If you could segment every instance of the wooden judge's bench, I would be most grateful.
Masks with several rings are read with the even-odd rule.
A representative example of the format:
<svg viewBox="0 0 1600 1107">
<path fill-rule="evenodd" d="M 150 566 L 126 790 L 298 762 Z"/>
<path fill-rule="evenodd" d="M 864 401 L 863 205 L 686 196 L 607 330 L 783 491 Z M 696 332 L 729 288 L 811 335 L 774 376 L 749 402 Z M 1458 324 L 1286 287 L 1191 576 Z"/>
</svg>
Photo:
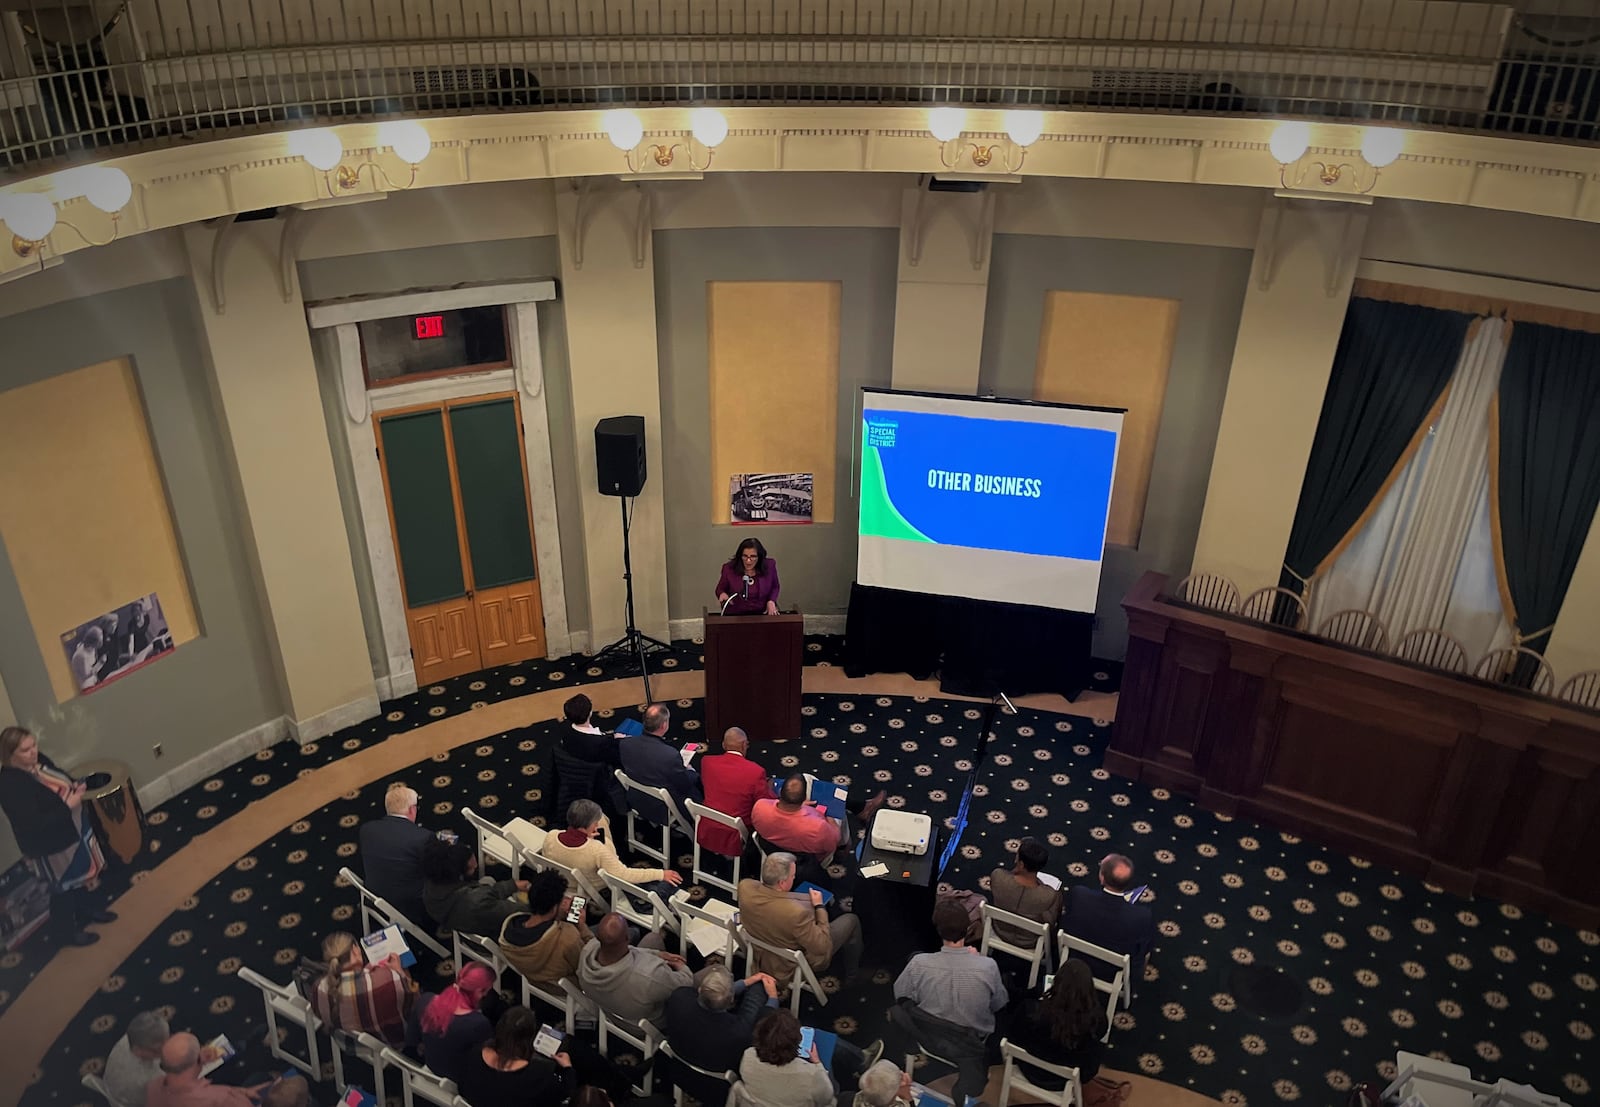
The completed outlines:
<svg viewBox="0 0 1600 1107">
<path fill-rule="evenodd" d="M 1167 577 L 1150 572 L 1125 597 L 1130 640 L 1106 770 L 1193 796 L 1209 810 L 1248 817 L 1417 874 L 1455 893 L 1483 895 L 1538 910 L 1575 926 L 1600 926 L 1600 714 L 1530 693 L 1436 671 L 1279 628 L 1175 603 L 1166 597 Z"/>
</svg>

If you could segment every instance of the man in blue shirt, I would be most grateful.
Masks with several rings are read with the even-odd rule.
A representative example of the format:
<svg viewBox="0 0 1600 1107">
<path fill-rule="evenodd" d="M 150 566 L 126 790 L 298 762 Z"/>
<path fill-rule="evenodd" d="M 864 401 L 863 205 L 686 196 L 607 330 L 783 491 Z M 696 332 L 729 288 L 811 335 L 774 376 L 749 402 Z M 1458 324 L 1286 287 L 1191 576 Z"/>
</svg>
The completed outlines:
<svg viewBox="0 0 1600 1107">
<path fill-rule="evenodd" d="M 952 900 L 940 900 L 936 906 L 932 922 L 943 943 L 939 952 L 914 955 L 893 985 L 898 1005 L 890 1011 L 891 1023 L 915 1043 L 957 1064 L 958 1074 L 952 1094 L 956 1102 L 971 1107 L 976 1104 L 988 1080 L 987 1039 L 995 1028 L 995 1015 L 1009 1000 L 997 963 L 964 942 L 971 921 L 964 906 Z"/>
<path fill-rule="evenodd" d="M 641 715 L 644 733 L 620 741 L 622 771 L 637 784 L 665 788 L 678 806 L 680 813 L 687 817 L 686 799 L 703 800 L 703 791 L 698 773 L 684 765 L 680 752 L 664 740 L 670 721 L 670 712 L 665 705 L 651 704 Z M 628 802 L 640 816 L 659 825 L 668 825 L 668 818 L 661 804 L 652 798 L 629 793 Z"/>
</svg>

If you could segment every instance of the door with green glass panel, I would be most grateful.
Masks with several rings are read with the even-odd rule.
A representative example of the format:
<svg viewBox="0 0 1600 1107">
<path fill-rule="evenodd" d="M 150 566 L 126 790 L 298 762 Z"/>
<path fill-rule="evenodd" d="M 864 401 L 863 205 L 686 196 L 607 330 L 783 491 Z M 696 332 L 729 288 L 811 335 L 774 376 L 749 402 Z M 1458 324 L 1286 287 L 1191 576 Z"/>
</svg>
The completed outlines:
<svg viewBox="0 0 1600 1107">
<path fill-rule="evenodd" d="M 378 451 L 385 483 L 418 683 L 430 683 L 463 673 L 544 655 L 542 611 L 536 574 L 519 411 L 514 393 L 401 409 L 375 418 Z"/>
</svg>

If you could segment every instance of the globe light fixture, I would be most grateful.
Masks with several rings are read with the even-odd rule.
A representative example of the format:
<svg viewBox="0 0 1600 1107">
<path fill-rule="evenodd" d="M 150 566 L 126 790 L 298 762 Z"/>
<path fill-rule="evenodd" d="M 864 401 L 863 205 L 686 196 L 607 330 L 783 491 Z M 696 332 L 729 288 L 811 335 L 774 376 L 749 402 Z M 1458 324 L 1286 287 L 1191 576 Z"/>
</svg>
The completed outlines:
<svg viewBox="0 0 1600 1107">
<path fill-rule="evenodd" d="M 1390 128 L 1366 128 L 1363 133 L 1361 151 L 1363 159 L 1375 169 L 1381 169 L 1391 164 L 1398 158 L 1404 147 L 1407 133 L 1402 130 Z"/>
<path fill-rule="evenodd" d="M 691 133 L 694 139 L 709 150 L 717 148 L 727 137 L 729 126 L 723 113 L 713 108 L 697 108 L 690 112 Z"/>
<path fill-rule="evenodd" d="M 300 157 L 317 170 L 326 173 L 335 168 L 343 158 L 343 146 L 337 134 L 329 128 L 318 128 L 291 132 L 288 138 L 288 150 L 291 155 Z"/>
<path fill-rule="evenodd" d="M 1287 121 L 1279 124 L 1274 130 L 1269 140 L 1269 147 L 1274 158 L 1282 165 L 1288 165 L 1298 161 L 1309 150 L 1311 133 L 1309 124 L 1301 121 Z"/>
<path fill-rule="evenodd" d="M 619 109 L 606 112 L 602 121 L 603 128 L 613 146 L 629 155 L 642 142 L 644 130 L 642 122 L 636 113 L 628 110 Z"/>
<path fill-rule="evenodd" d="M 423 124 L 414 120 L 396 120 L 380 123 L 378 130 L 378 144 L 389 147 L 396 157 L 409 164 L 415 166 L 425 159 L 431 151 L 431 139 Z"/>
<path fill-rule="evenodd" d="M 948 143 L 958 138 L 965 128 L 966 110 L 955 107 L 941 106 L 930 110 L 928 114 L 928 128 L 933 137 L 942 143 Z"/>
<path fill-rule="evenodd" d="M 1025 148 L 1030 146 L 1042 136 L 1044 125 L 1044 112 L 1035 110 L 1012 110 L 1005 113 L 1004 122 L 1007 135 L 1017 146 Z"/>
<path fill-rule="evenodd" d="M 14 247 L 18 241 L 30 245 L 39 243 L 49 237 L 57 223 L 57 210 L 50 198 L 40 193 L 17 193 L 0 196 L 0 217 L 14 236 Z M 21 251 L 17 251 L 25 256 L 32 251 Z"/>
</svg>

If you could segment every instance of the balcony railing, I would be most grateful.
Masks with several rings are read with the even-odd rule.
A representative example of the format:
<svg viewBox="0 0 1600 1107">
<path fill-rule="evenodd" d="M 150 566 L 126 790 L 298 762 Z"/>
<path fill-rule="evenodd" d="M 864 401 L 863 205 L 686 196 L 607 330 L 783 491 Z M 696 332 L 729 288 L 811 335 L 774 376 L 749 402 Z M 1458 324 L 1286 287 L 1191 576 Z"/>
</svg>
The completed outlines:
<svg viewBox="0 0 1600 1107">
<path fill-rule="evenodd" d="M 1591 0 L 1518 0 L 1513 4 L 1439 0 L 862 0 L 0 0 L 0 165 L 17 169 L 98 150 L 177 142 L 291 122 L 603 105 L 917 103 L 1025 104 L 1039 107 L 1391 121 L 1415 126 L 1540 136 L 1593 144 L 1600 119 L 1600 5 Z"/>
</svg>

